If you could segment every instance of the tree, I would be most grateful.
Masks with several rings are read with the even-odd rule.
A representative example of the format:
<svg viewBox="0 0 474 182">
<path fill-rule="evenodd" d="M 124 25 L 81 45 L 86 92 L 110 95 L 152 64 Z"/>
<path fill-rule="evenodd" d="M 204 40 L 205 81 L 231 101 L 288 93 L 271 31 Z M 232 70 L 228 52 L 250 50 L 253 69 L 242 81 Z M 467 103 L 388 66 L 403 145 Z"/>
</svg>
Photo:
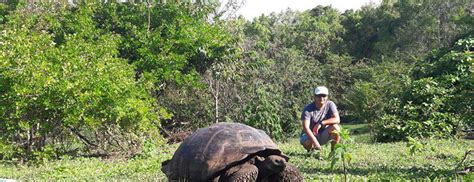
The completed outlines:
<svg viewBox="0 0 474 182">
<path fill-rule="evenodd" d="M 67 153 L 91 153 L 108 155 L 112 152 L 120 152 L 128 155 L 140 152 L 145 139 L 159 144 L 162 140 L 156 127 L 159 123 L 159 117 L 167 116 L 165 112 L 154 112 L 155 105 L 147 86 L 146 79 L 135 80 L 134 68 L 123 59 L 118 58 L 119 37 L 96 29 L 92 17 L 93 7 L 83 7 L 70 12 L 63 7 L 44 8 L 39 6 L 20 9 L 9 16 L 8 21 L 2 28 L 1 41 L 0 72 L 1 77 L 0 104 L 1 127 L 0 138 L 2 138 L 0 156 L 5 159 L 17 158 L 32 159 L 39 157 L 52 157 Z M 64 33 L 59 35 L 54 33 L 62 23 Z M 73 26 L 71 19 L 76 19 Z"/>
</svg>

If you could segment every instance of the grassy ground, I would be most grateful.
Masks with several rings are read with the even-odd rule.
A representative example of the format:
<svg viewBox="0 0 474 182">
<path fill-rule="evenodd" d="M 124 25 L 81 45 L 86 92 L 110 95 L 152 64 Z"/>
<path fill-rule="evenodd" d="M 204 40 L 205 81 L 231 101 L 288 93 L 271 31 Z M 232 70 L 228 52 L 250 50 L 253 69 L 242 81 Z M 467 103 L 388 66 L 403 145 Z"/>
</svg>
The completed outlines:
<svg viewBox="0 0 474 182">
<path fill-rule="evenodd" d="M 347 173 L 347 177 L 352 180 L 397 180 L 432 179 L 445 180 L 459 178 L 469 181 L 474 181 L 474 175 L 470 174 L 466 176 L 457 176 L 453 175 L 453 171 L 456 166 L 461 160 L 467 150 L 474 149 L 474 142 L 466 140 L 435 140 L 435 139 L 423 141 L 425 145 L 421 150 L 413 155 L 409 151 L 406 142 L 386 143 L 373 143 L 365 125 L 349 125 L 345 124 L 344 128 L 349 129 L 354 142 L 349 145 L 353 158 L 348 167 Z M 308 181 L 315 180 L 317 181 L 327 179 L 344 179 L 343 167 L 340 161 L 333 170 L 330 167 L 331 162 L 328 158 L 330 150 L 328 145 L 324 146 L 322 152 L 323 160 L 316 160 L 313 155 L 309 154 L 299 146 L 294 146 L 299 142 L 295 138 L 293 142 L 283 143 L 279 145 L 283 151 L 291 156 L 291 163 L 295 164 L 304 174 Z M 474 160 L 474 156 L 470 156 L 470 161 Z"/>
<path fill-rule="evenodd" d="M 354 142 L 350 144 L 350 151 L 354 156 L 347 169 L 347 178 L 353 181 L 407 180 L 413 180 L 450 181 L 455 180 L 474 181 L 474 173 L 458 177 L 452 171 L 461 160 L 467 150 L 474 150 L 474 142 L 470 140 L 435 140 L 435 139 L 423 141 L 426 145 L 416 155 L 411 155 L 405 142 L 389 143 L 372 143 L 366 125 L 347 125 L 343 126 L 350 130 Z M 8 178 L 23 181 L 28 180 L 67 180 L 108 181 L 112 180 L 135 181 L 165 181 L 164 177 L 160 170 L 161 162 L 171 157 L 176 145 L 161 148 L 157 154 L 150 157 L 140 157 L 126 161 L 122 160 L 102 160 L 94 158 L 84 158 L 74 159 L 66 158 L 56 161 L 51 161 L 33 165 L 15 165 L 9 162 L 0 162 L 0 178 Z M 334 169 L 330 169 L 329 150 L 329 145 L 323 147 L 322 153 L 323 160 L 316 159 L 314 154 L 308 154 L 299 144 L 298 139 L 294 138 L 287 142 L 277 144 L 290 158 L 290 162 L 298 167 L 304 174 L 306 181 L 344 180 L 344 174 L 341 162 L 337 163 Z M 467 158 L 473 163 L 474 155 Z"/>
</svg>

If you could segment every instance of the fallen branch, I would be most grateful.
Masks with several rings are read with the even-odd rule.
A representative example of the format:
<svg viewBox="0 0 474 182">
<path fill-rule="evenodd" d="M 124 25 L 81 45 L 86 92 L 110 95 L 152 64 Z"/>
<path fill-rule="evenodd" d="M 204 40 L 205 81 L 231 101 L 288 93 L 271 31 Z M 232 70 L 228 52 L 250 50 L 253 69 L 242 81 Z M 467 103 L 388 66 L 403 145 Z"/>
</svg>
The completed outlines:
<svg viewBox="0 0 474 182">
<path fill-rule="evenodd" d="M 470 150 L 466 152 L 463 158 L 458 164 L 455 168 L 454 171 L 455 174 L 460 174 L 465 171 L 459 171 L 458 171 L 459 167 L 461 167 L 463 163 L 464 163 L 467 158 L 468 155 L 474 155 L 474 150 Z M 460 172 L 461 172 L 461 173 L 458 173 Z"/>
</svg>

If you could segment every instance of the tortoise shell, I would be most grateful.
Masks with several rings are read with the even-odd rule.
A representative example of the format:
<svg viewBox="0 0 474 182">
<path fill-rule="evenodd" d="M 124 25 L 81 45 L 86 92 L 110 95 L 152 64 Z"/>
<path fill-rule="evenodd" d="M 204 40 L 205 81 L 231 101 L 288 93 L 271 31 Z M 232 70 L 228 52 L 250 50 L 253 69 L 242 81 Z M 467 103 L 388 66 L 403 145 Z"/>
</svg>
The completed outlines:
<svg viewBox="0 0 474 182">
<path fill-rule="evenodd" d="M 174 154 L 171 160 L 163 162 L 162 170 L 170 180 L 208 181 L 218 177 L 221 173 L 230 168 L 248 161 L 252 159 L 256 156 L 266 157 L 270 155 L 279 155 L 283 157 L 288 161 L 288 157 L 282 154 L 278 147 L 264 131 L 239 123 L 218 123 L 209 127 L 199 129 L 194 133 L 182 142 Z"/>
</svg>

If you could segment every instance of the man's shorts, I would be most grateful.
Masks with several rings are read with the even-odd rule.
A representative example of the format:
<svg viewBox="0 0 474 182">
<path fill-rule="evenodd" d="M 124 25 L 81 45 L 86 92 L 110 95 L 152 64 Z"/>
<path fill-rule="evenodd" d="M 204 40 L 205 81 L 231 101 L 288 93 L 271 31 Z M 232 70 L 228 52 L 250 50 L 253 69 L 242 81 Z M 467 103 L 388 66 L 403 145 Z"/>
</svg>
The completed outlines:
<svg viewBox="0 0 474 182">
<path fill-rule="evenodd" d="M 329 130 L 327 126 L 325 128 L 321 129 L 318 131 L 318 135 L 316 137 L 320 145 L 323 145 L 329 142 L 330 140 L 329 133 L 330 135 Z M 300 144 L 303 145 L 305 141 L 309 139 L 306 133 L 302 132 L 302 134 L 300 136 Z"/>
</svg>

